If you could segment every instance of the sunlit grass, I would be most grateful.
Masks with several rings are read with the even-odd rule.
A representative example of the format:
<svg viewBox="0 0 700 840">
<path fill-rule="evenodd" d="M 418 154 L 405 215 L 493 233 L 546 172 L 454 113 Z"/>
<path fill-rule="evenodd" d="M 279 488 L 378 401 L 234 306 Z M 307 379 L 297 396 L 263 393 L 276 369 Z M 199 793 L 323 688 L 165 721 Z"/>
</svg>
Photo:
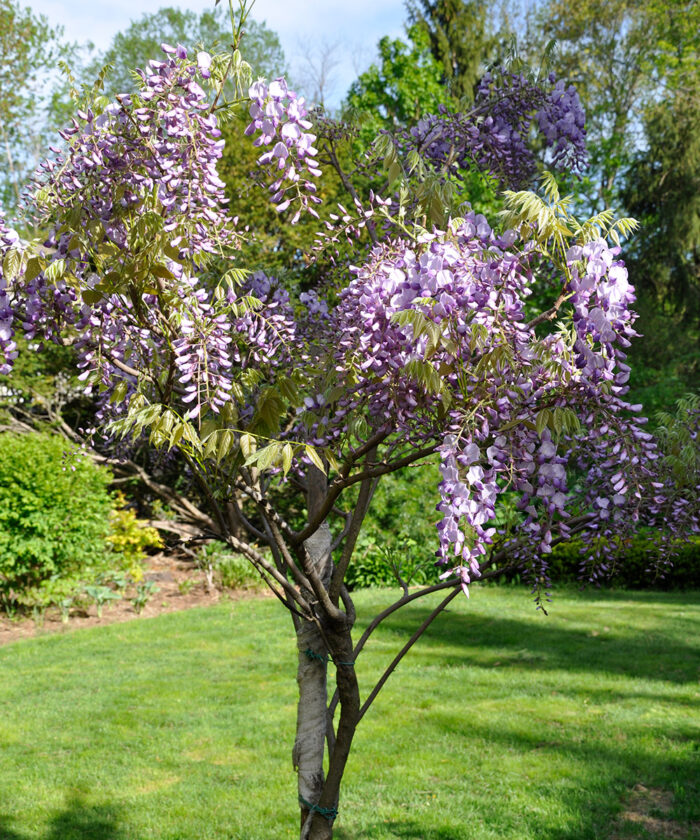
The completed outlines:
<svg viewBox="0 0 700 840">
<path fill-rule="evenodd" d="M 700 819 L 700 753 L 698 743 L 700 594 L 612 593 L 560 594 L 548 618 L 537 612 L 521 590 L 475 587 L 470 602 L 460 597 L 404 661 L 361 724 L 346 775 L 337 828 L 340 840 L 501 840 L 579 840 L 608 837 L 626 794 L 638 783 L 673 793 L 672 819 L 692 838 L 691 822 Z M 295 716 L 296 686 L 292 626 L 277 601 L 259 599 L 15 643 L 0 650 L 0 839 L 5 840 L 272 840 L 296 837 L 295 781 L 290 756 Z M 416 604 L 387 622 L 369 643 L 357 668 L 364 692 L 430 607 Z M 391 595 L 380 591 L 357 595 L 361 626 Z M 625 827 L 624 837 L 654 837 L 638 829 Z"/>
</svg>

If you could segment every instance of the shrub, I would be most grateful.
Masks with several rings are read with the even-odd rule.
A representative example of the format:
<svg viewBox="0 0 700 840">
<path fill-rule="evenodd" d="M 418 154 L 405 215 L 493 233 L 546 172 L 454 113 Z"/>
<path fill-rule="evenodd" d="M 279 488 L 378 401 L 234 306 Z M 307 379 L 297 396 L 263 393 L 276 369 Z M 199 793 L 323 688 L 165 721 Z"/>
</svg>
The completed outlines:
<svg viewBox="0 0 700 840">
<path fill-rule="evenodd" d="M 440 515 L 435 512 L 435 505 L 438 499 L 435 488 L 440 478 L 437 463 L 427 463 L 417 467 L 410 467 L 384 477 L 374 494 L 366 521 L 366 526 L 360 538 L 346 577 L 346 582 L 350 589 L 398 585 L 398 576 L 408 584 L 421 584 L 437 582 L 440 571 L 435 566 L 438 535 L 435 524 Z"/>
<path fill-rule="evenodd" d="M 126 501 L 122 493 L 117 493 L 116 498 L 116 507 L 109 516 L 110 530 L 107 541 L 117 556 L 117 564 L 121 570 L 130 574 L 137 582 L 141 580 L 143 574 L 141 563 L 145 556 L 145 549 L 163 547 L 163 541 L 157 530 L 138 520 L 134 511 L 126 507 Z"/>
<path fill-rule="evenodd" d="M 104 558 L 109 512 L 112 504 L 108 488 L 111 478 L 109 471 L 82 457 L 65 457 L 69 446 L 63 438 L 46 434 L 18 435 L 6 433 L 0 435 L 0 597 L 4 602 L 21 601 L 21 595 L 29 590 L 48 590 L 50 581 L 73 578 L 89 566 Z"/>
<path fill-rule="evenodd" d="M 423 585 L 437 582 L 441 571 L 435 564 L 434 550 L 418 543 L 413 539 L 404 535 L 391 539 L 377 538 L 362 534 L 358 541 L 355 555 L 346 575 L 346 583 L 351 590 L 370 587 L 397 586 L 402 581 L 408 585 Z"/>
<path fill-rule="evenodd" d="M 667 574 L 662 576 L 649 571 L 655 566 L 658 549 L 651 541 L 640 535 L 628 543 L 615 558 L 610 571 L 610 576 L 604 583 L 614 586 L 636 589 L 700 588 L 700 538 L 695 537 L 673 547 L 674 552 L 670 559 L 672 565 Z M 550 566 L 550 575 L 553 581 L 577 581 L 582 558 L 580 543 L 573 541 L 557 546 L 552 552 Z"/>
</svg>

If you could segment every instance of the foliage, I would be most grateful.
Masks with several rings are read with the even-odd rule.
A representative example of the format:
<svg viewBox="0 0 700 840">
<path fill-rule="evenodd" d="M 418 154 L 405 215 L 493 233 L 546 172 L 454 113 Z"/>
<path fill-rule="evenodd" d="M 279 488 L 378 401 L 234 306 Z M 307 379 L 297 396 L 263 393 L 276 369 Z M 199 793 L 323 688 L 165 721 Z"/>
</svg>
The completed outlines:
<svg viewBox="0 0 700 840">
<path fill-rule="evenodd" d="M 674 476 L 677 487 L 686 492 L 691 492 L 700 482 L 700 395 L 688 395 L 678 401 L 675 413 L 661 412 L 657 413 L 657 434 L 666 465 Z"/>
<path fill-rule="evenodd" d="M 651 593 L 563 589 L 549 618 L 534 613 L 518 588 L 488 587 L 476 590 L 469 602 L 460 598 L 429 630 L 415 654 L 404 661 L 364 724 L 348 772 L 353 776 L 338 818 L 338 835 L 359 840 L 530 840 L 555 836 L 581 840 L 603 835 L 620 819 L 620 832 L 634 837 L 639 827 L 622 819 L 631 792 L 638 785 L 667 792 L 671 813 L 656 813 L 655 826 L 690 836 L 700 817 L 696 742 L 699 593 Z M 13 792 L 3 806 L 0 835 L 17 840 L 81 837 L 157 840 L 164 838 L 289 840 L 296 815 L 288 777 L 281 770 L 289 759 L 282 733 L 294 726 L 296 685 L 286 620 L 273 599 L 255 599 L 126 623 L 19 641 L 0 647 L 3 760 L 0 764 L 0 789 Z M 377 673 L 437 602 L 383 623 L 368 648 L 361 672 Z M 357 593 L 358 632 L 392 600 L 389 590 Z M 98 777 L 101 785 L 67 799 L 65 791 Z"/>
<path fill-rule="evenodd" d="M 684 328 L 697 330 L 700 323 L 700 71 L 689 84 L 648 108 L 645 115 L 645 148 L 635 155 L 626 181 L 623 198 L 630 210 L 642 223 L 640 236 L 634 245 L 632 264 L 638 285 L 656 302 L 658 309 L 682 316 Z"/>
<path fill-rule="evenodd" d="M 643 338 L 632 346 L 629 358 L 631 367 L 630 386 L 632 399 L 644 405 L 650 416 L 650 422 L 654 423 L 658 411 L 672 411 L 675 403 L 687 393 L 700 393 L 700 358 L 697 350 L 700 340 L 700 325 L 694 326 L 685 322 L 677 312 L 672 314 L 647 295 L 642 295 L 638 305 L 639 318 L 636 327 Z"/>
<path fill-rule="evenodd" d="M 200 550 L 197 564 L 211 575 L 212 582 L 224 589 L 245 589 L 260 587 L 260 579 L 251 563 L 240 555 L 235 553 L 216 543 L 210 543 Z"/>
<path fill-rule="evenodd" d="M 0 208 L 6 215 L 16 207 L 27 178 L 37 164 L 44 147 L 42 133 L 46 120 L 46 112 L 51 103 L 51 83 L 47 78 L 61 51 L 61 30 L 52 28 L 45 17 L 34 13 L 13 0 L 1 0 L 0 5 L 0 117 L 0 142 L 4 159 L 0 172 Z"/>
<path fill-rule="evenodd" d="M 407 0 L 409 19 L 423 37 L 427 38 L 431 52 L 441 71 L 440 81 L 453 99 L 472 102 L 475 86 L 485 66 L 490 62 L 495 47 L 496 37 L 489 32 L 489 6 L 482 0 Z"/>
<path fill-rule="evenodd" d="M 157 530 L 138 520 L 134 510 L 126 506 L 126 500 L 123 494 L 117 494 L 115 501 L 115 507 L 109 516 L 110 528 L 107 540 L 113 552 L 118 555 L 118 566 L 138 581 L 142 575 L 141 564 L 145 556 L 145 550 L 151 548 L 163 548 L 163 540 Z"/>
<path fill-rule="evenodd" d="M 622 178 L 640 145 L 638 131 L 647 107 L 685 86 L 688 77 L 697 69 L 699 19 L 697 3 L 673 2 L 616 0 L 602 4 L 596 0 L 577 3 L 574 8 L 561 0 L 549 0 L 534 8 L 528 22 L 528 38 L 522 41 L 527 50 L 538 52 L 552 38 L 558 47 L 553 59 L 553 66 L 558 75 L 575 80 L 586 110 L 591 166 L 591 171 L 580 187 L 590 208 L 601 209 L 619 203 L 619 190 L 624 182 Z"/>
<path fill-rule="evenodd" d="M 599 584 L 607 586 L 635 589 L 700 589 L 700 541 L 697 537 L 666 547 L 672 551 L 669 565 L 664 574 L 650 575 L 649 570 L 654 566 L 656 551 L 653 540 L 647 534 L 641 534 L 627 544 L 617 547 L 612 557 L 609 573 Z M 554 581 L 561 582 L 576 582 L 580 577 L 581 566 L 585 552 L 585 546 L 574 541 L 554 547 L 551 563 L 551 574 Z"/>
<path fill-rule="evenodd" d="M 0 589 L 4 601 L 16 600 L 23 590 L 39 586 L 64 586 L 53 581 L 66 579 L 70 581 L 104 555 L 111 501 L 107 488 L 111 479 L 109 472 L 94 465 L 89 459 L 71 451 L 65 440 L 56 436 L 30 434 L 18 435 L 5 433 L 0 436 Z"/>
<path fill-rule="evenodd" d="M 130 600 L 137 614 L 140 614 L 150 599 L 158 592 L 159 588 L 154 581 L 147 581 L 141 580 L 136 583 L 135 591 Z"/>
<path fill-rule="evenodd" d="M 96 584 L 89 584 L 84 587 L 84 591 L 90 600 L 94 601 L 97 609 L 97 614 L 98 618 L 102 617 L 103 606 L 111 601 L 119 600 L 121 598 L 120 594 L 116 592 L 107 586 Z"/>
<path fill-rule="evenodd" d="M 110 98 L 138 87 L 139 78 L 134 76 L 135 68 L 146 66 L 150 60 L 159 60 L 162 43 L 181 45 L 192 52 L 201 49 L 216 53 L 226 53 L 231 39 L 228 6 L 223 4 L 197 15 L 194 11 L 172 7 L 162 7 L 155 12 L 147 12 L 115 36 L 109 48 L 89 65 L 83 73 L 86 82 L 97 76 L 104 65 L 110 65 L 110 71 L 105 80 L 105 95 Z M 246 57 L 256 74 L 274 77 L 284 73 L 284 55 L 277 35 L 264 24 L 249 19 L 246 28 Z"/>
<path fill-rule="evenodd" d="M 450 98 L 440 79 L 440 68 L 429 52 L 427 38 L 416 26 L 407 32 L 407 41 L 385 37 L 378 43 L 379 64 L 373 64 L 353 82 L 346 99 L 346 107 L 361 121 L 360 138 L 368 145 L 382 129 L 394 130 L 414 123 L 424 115 L 437 112 L 439 106 L 450 103 Z"/>
<path fill-rule="evenodd" d="M 349 590 L 371 587 L 380 587 L 417 586 L 438 583 L 439 573 L 434 561 L 434 552 L 426 551 L 426 544 L 419 544 L 413 539 L 400 534 L 386 542 L 377 539 L 369 530 L 358 539 L 355 560 L 349 570 L 346 579 Z"/>
<path fill-rule="evenodd" d="M 434 563 L 438 544 L 435 524 L 438 514 L 431 511 L 431 503 L 435 495 L 434 489 L 439 480 L 438 464 L 427 463 L 402 470 L 387 476 L 376 488 L 367 516 L 365 528 L 357 543 L 356 556 L 347 574 L 347 585 L 353 589 L 371 586 L 399 586 L 399 578 L 412 585 L 437 582 L 439 572 Z"/>
</svg>

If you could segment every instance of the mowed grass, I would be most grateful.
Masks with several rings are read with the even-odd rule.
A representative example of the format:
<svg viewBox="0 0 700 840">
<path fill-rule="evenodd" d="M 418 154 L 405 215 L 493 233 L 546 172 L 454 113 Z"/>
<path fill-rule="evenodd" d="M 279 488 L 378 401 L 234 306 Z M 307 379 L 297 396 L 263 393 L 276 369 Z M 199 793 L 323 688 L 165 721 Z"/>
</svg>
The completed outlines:
<svg viewBox="0 0 700 840">
<path fill-rule="evenodd" d="M 339 840 L 572 840 L 664 837 L 643 824 L 616 819 L 636 784 L 670 793 L 674 837 L 700 837 L 699 663 L 700 593 L 559 592 L 548 618 L 535 611 L 526 593 L 513 588 L 473 588 L 471 601 L 459 597 L 406 658 L 360 726 L 346 774 L 337 827 Z M 297 836 L 296 790 L 290 755 L 295 719 L 295 663 L 290 621 L 277 601 L 265 598 L 14 643 L 0 650 L 0 839 L 5 840 L 279 840 Z M 364 692 L 431 607 L 419 602 L 391 619 L 375 634 L 357 666 Z M 359 629 L 392 597 L 390 592 L 372 591 L 357 594 Z"/>
</svg>

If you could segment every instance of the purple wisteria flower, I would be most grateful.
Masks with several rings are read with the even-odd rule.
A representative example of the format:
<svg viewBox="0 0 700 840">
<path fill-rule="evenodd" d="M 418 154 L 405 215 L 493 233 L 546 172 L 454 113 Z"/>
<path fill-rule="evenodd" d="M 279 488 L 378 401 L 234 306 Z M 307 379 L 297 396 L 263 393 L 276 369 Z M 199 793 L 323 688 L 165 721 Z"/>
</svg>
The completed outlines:
<svg viewBox="0 0 700 840">
<path fill-rule="evenodd" d="M 312 127 L 304 101 L 289 89 L 284 78 L 278 78 L 267 84 L 263 79 L 256 82 L 249 88 L 251 121 L 246 130 L 247 135 L 257 135 L 253 145 L 271 147 L 258 158 L 258 164 L 269 168 L 274 179 L 269 189 L 279 212 L 283 212 L 293 203 L 298 201 L 299 205 L 292 219 L 293 224 L 297 222 L 303 210 L 318 218 L 318 214 L 312 205 L 322 202 L 316 194 L 317 187 L 308 177 L 319 177 L 321 173 L 316 158 L 317 150 L 313 145 L 317 137 L 309 132 Z"/>
</svg>

